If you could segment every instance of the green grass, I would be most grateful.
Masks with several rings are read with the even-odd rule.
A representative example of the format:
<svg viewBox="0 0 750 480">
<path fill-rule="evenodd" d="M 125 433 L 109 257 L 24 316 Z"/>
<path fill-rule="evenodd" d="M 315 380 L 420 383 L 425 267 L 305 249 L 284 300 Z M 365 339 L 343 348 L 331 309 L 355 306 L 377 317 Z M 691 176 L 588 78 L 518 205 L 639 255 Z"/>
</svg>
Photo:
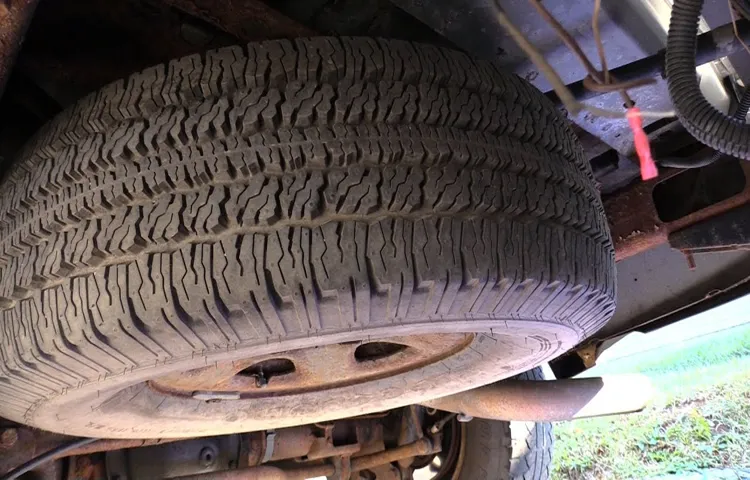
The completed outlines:
<svg viewBox="0 0 750 480">
<path fill-rule="evenodd" d="M 674 348 L 666 350 L 660 349 L 653 350 L 622 361 L 613 362 L 599 369 L 600 373 L 643 373 L 649 375 L 692 370 L 750 356 L 750 327 L 742 326 L 722 331 L 716 332 L 707 338 L 698 338 L 687 341 L 681 348 Z"/>
<path fill-rule="evenodd" d="M 639 414 L 581 420 L 555 424 L 556 443 L 553 464 L 553 479 L 641 479 L 653 476 L 712 467 L 746 466 L 750 464 L 750 340 L 750 329 L 744 328 L 715 334 L 708 339 L 691 342 L 683 350 L 665 349 L 614 362 L 597 373 L 641 372 L 651 377 L 657 392 L 651 406 Z"/>
</svg>

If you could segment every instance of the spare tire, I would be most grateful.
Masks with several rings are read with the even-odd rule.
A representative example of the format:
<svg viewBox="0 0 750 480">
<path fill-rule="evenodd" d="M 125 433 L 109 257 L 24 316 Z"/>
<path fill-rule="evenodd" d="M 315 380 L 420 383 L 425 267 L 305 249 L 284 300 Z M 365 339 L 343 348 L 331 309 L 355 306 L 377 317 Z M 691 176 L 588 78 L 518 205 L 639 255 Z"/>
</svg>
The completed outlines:
<svg viewBox="0 0 750 480">
<path fill-rule="evenodd" d="M 413 43 L 357 38 L 313 38 L 236 46 L 187 57 L 145 70 L 86 97 L 46 126 L 28 145 L 2 184 L 0 210 L 0 305 L 3 317 L 0 335 L 0 416 L 41 428 L 75 435 L 124 438 L 185 437 L 273 428 L 380 411 L 462 391 L 522 372 L 563 352 L 597 330 L 615 310 L 614 257 L 603 208 L 582 150 L 564 119 L 543 95 L 521 79 L 458 52 Z"/>
</svg>

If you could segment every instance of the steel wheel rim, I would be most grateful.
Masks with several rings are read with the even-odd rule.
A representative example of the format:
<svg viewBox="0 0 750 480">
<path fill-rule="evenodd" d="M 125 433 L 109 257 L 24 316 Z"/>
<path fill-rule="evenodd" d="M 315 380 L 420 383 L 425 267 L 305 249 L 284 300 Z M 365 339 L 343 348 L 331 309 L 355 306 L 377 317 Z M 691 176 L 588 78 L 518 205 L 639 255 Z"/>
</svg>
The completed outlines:
<svg viewBox="0 0 750 480">
<path fill-rule="evenodd" d="M 173 373 L 150 380 L 148 385 L 161 393 L 183 397 L 229 399 L 258 398 L 314 392 L 360 384 L 419 369 L 457 355 L 469 348 L 476 335 L 469 333 L 438 333 L 339 343 L 312 347 L 259 356 L 241 360 L 220 362 L 208 367 Z"/>
</svg>

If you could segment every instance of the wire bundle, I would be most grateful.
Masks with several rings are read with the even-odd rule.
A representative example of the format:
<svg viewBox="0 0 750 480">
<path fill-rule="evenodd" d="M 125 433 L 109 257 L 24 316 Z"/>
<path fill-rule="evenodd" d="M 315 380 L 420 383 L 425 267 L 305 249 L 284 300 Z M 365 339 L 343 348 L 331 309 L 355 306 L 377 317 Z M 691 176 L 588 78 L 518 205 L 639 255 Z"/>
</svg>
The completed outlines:
<svg viewBox="0 0 750 480">
<path fill-rule="evenodd" d="M 584 87 L 604 93 L 618 91 L 623 98 L 625 111 L 619 112 L 594 107 L 577 101 L 554 69 L 543 56 L 509 19 L 502 9 L 497 0 L 495 0 L 498 21 L 545 76 L 570 114 L 575 115 L 582 111 L 587 111 L 593 115 L 609 118 L 627 118 L 634 138 L 634 146 L 640 162 L 641 177 L 644 181 L 657 177 L 658 171 L 652 157 L 648 137 L 643 128 L 643 118 L 667 118 L 675 116 L 674 112 L 663 112 L 643 111 L 638 108 L 627 90 L 653 83 L 652 79 L 635 80 L 628 82 L 618 83 L 616 79 L 609 71 L 599 25 L 599 17 L 601 9 L 601 0 L 595 0 L 594 10 L 592 16 L 592 27 L 602 69 L 598 71 L 585 54 L 577 42 L 545 7 L 540 0 L 528 0 L 545 20 L 556 32 L 561 41 L 578 57 L 588 74 L 584 81 Z"/>
<path fill-rule="evenodd" d="M 592 27 L 602 66 L 602 72 L 596 69 L 576 41 L 544 6 L 540 0 L 528 0 L 531 4 L 555 31 L 560 39 L 576 56 L 581 62 L 588 74 L 584 82 L 585 86 L 592 90 L 604 93 L 619 91 L 627 107 L 635 105 L 627 90 L 654 83 L 653 79 L 641 79 L 619 83 L 615 77 L 609 72 L 599 26 L 599 14 L 601 10 L 601 0 L 595 0 L 594 11 L 592 15 Z M 606 118 L 625 119 L 628 115 L 626 111 L 614 111 L 599 108 L 577 101 L 554 69 L 546 60 L 544 56 L 512 22 L 502 9 L 499 0 L 495 0 L 497 20 L 547 79 L 567 110 L 573 115 L 586 111 L 593 115 Z M 643 118 L 668 118 L 676 115 L 671 111 L 664 112 L 640 111 L 639 115 Z"/>
</svg>

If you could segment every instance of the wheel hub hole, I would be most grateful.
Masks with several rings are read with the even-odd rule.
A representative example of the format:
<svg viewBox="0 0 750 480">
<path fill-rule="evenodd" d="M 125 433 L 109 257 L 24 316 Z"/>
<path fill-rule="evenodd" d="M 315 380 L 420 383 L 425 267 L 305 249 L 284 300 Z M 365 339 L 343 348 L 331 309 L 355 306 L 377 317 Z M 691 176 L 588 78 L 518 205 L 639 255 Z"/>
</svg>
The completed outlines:
<svg viewBox="0 0 750 480">
<path fill-rule="evenodd" d="M 199 459 L 202 466 L 207 468 L 212 466 L 215 462 L 216 455 L 212 448 L 207 447 L 202 449 L 199 455 L 200 457 Z"/>
<path fill-rule="evenodd" d="M 254 364 L 240 371 L 237 375 L 243 376 L 262 377 L 266 379 L 291 374 L 295 372 L 295 365 L 291 360 L 284 358 L 275 358 L 262 361 Z"/>
<path fill-rule="evenodd" d="M 359 362 L 374 361 L 392 356 L 407 349 L 407 346 L 399 344 L 386 342 L 371 342 L 360 345 L 356 348 L 354 353 L 355 359 Z"/>
</svg>

